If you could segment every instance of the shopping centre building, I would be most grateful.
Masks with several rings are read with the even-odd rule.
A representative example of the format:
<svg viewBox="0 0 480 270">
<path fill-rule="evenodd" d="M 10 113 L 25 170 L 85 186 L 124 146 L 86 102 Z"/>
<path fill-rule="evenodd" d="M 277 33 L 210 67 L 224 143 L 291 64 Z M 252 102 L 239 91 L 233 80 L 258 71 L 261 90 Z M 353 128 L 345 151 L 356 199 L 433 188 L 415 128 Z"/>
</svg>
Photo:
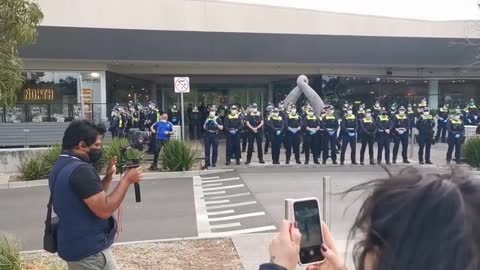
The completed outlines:
<svg viewBox="0 0 480 270">
<path fill-rule="evenodd" d="M 192 92 L 184 96 L 186 104 L 244 104 L 256 102 L 264 107 L 267 102 L 281 101 L 293 87 L 299 73 L 310 77 L 310 85 L 322 96 L 333 103 L 362 101 L 371 106 L 378 99 L 385 105 L 395 102 L 403 104 L 416 103 L 425 96 L 433 108 L 447 102 L 453 105 L 463 104 L 472 98 L 480 102 L 480 66 L 476 65 L 480 51 L 474 44 L 479 42 L 480 34 L 476 21 L 429 21 L 337 13 L 312 10 L 209 0 L 143 0 L 129 1 L 107 0 L 38 0 L 45 17 L 40 28 L 37 44 L 20 49 L 26 68 L 26 83 L 20 94 L 16 108 L 0 108 L 0 122 L 67 122 L 79 116 L 81 100 L 85 103 L 85 116 L 100 121 L 106 121 L 113 104 L 133 101 L 144 103 L 154 99 L 164 111 L 173 104 L 179 104 L 179 96 L 173 91 L 173 77 L 178 76 L 190 76 Z"/>
</svg>

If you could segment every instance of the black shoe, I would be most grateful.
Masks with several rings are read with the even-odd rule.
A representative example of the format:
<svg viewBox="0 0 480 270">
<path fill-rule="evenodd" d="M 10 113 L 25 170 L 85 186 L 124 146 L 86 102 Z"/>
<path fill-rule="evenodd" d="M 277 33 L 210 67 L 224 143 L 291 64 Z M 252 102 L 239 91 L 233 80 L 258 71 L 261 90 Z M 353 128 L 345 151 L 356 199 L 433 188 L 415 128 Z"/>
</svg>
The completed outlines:
<svg viewBox="0 0 480 270">
<path fill-rule="evenodd" d="M 252 161 L 248 160 L 245 162 L 245 165 L 249 165 L 251 162 Z"/>
<path fill-rule="evenodd" d="M 432 165 L 433 163 L 430 161 L 426 161 L 426 164 Z"/>
<path fill-rule="evenodd" d="M 317 165 L 321 163 L 317 160 L 313 162 L 315 163 L 313 164 L 317 164 Z"/>
<path fill-rule="evenodd" d="M 216 167 L 216 166 L 215 162 L 212 166 L 212 167 Z"/>
<path fill-rule="evenodd" d="M 149 169 L 150 170 L 158 170 L 158 168 L 157 164 L 152 164 Z"/>
<path fill-rule="evenodd" d="M 208 169 L 208 165 L 204 165 L 201 169 L 203 170 L 207 170 Z"/>
<path fill-rule="evenodd" d="M 424 165 L 426 163 L 423 161 L 419 161 L 419 164 Z"/>
<path fill-rule="evenodd" d="M 304 164 L 307 165 L 309 164 L 309 161 L 305 161 Z"/>
<path fill-rule="evenodd" d="M 302 164 L 300 160 L 296 160 L 296 164 Z"/>
<path fill-rule="evenodd" d="M 408 164 L 409 164 L 411 163 L 407 160 L 403 160 L 403 163 Z"/>
<path fill-rule="evenodd" d="M 289 164 L 290 163 L 289 160 L 286 160 L 285 164 Z"/>
<path fill-rule="evenodd" d="M 326 164 L 326 160 L 322 161 L 322 164 L 325 165 Z"/>
<path fill-rule="evenodd" d="M 231 162 L 230 161 L 226 161 L 225 165 L 227 166 L 231 164 Z"/>
<path fill-rule="evenodd" d="M 341 160 L 340 165 L 342 165 L 343 167 L 344 163 L 343 160 L 342 162 Z"/>
<path fill-rule="evenodd" d="M 236 160 L 236 165 L 241 165 L 241 164 L 240 160 Z"/>
<path fill-rule="evenodd" d="M 358 163 L 354 161 L 353 160 L 352 165 L 358 165 Z"/>
<path fill-rule="evenodd" d="M 337 165 L 337 161 L 335 161 L 331 162 L 335 165 Z"/>
<path fill-rule="evenodd" d="M 370 161 L 370 165 L 375 165 L 377 164 L 373 161 Z"/>
<path fill-rule="evenodd" d="M 391 165 L 391 162 L 387 161 L 386 163 L 387 165 Z"/>
<path fill-rule="evenodd" d="M 360 165 L 364 165 L 364 162 L 362 161 L 361 160 Z"/>
<path fill-rule="evenodd" d="M 394 160 L 393 159 L 392 164 L 396 164 L 396 160 Z"/>
<path fill-rule="evenodd" d="M 380 165 L 383 163 L 379 160 L 377 160 L 377 164 Z"/>
<path fill-rule="evenodd" d="M 455 161 L 456 164 L 459 165 L 462 163 L 459 161 Z"/>
<path fill-rule="evenodd" d="M 259 162 L 261 164 L 265 164 L 265 161 L 262 159 L 260 159 Z"/>
</svg>

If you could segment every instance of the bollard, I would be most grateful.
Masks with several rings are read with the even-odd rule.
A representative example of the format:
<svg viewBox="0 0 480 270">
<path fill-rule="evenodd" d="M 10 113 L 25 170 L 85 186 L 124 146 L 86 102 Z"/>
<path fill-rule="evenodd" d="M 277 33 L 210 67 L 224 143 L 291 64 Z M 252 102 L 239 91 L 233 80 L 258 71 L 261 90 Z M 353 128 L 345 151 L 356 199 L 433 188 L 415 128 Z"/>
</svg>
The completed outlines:
<svg viewBox="0 0 480 270">
<path fill-rule="evenodd" d="M 331 180 L 330 176 L 324 176 L 323 179 L 323 188 L 322 207 L 322 216 L 323 220 L 327 225 L 330 229 L 330 188 Z"/>
</svg>

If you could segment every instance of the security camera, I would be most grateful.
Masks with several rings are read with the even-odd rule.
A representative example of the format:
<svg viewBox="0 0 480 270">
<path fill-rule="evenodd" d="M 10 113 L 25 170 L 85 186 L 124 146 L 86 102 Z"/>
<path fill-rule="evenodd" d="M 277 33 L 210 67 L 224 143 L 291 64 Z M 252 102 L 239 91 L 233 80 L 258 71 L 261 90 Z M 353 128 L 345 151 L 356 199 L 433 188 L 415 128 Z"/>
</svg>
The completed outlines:
<svg viewBox="0 0 480 270">
<path fill-rule="evenodd" d="M 392 69 L 391 68 L 387 68 L 386 71 L 386 75 L 390 76 L 393 75 Z"/>
</svg>

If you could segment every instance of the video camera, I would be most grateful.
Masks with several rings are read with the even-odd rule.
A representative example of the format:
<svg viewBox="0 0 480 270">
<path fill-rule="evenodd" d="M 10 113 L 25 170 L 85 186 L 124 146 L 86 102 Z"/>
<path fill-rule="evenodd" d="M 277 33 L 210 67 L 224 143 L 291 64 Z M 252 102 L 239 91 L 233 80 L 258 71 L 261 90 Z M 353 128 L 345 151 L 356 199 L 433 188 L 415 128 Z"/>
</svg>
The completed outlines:
<svg viewBox="0 0 480 270">
<path fill-rule="evenodd" d="M 148 145 L 150 138 L 150 131 L 141 131 L 141 130 L 137 128 L 133 128 L 129 130 L 128 138 L 129 142 L 132 148 L 136 149 L 143 152 L 145 144 L 146 145 Z"/>
</svg>

